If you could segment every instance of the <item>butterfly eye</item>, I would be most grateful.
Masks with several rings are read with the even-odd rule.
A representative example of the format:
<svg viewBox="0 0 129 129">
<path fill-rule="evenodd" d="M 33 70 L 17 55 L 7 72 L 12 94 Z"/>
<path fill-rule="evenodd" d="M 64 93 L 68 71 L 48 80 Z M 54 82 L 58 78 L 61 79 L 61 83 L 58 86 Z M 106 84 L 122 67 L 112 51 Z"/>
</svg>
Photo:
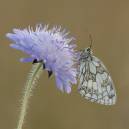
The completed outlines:
<svg viewBox="0 0 129 129">
<path fill-rule="evenodd" d="M 87 48 L 87 51 L 90 52 L 90 48 Z"/>
</svg>

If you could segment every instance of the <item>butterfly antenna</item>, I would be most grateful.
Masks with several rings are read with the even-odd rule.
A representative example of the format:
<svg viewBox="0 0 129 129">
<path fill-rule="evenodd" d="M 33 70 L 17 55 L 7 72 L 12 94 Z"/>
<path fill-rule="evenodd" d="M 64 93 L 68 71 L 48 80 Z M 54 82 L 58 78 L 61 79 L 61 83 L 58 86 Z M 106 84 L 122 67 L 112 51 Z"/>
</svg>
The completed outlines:
<svg viewBox="0 0 129 129">
<path fill-rule="evenodd" d="M 92 36 L 93 35 L 89 34 L 90 44 L 90 49 L 92 48 L 93 38 L 92 40 Z"/>
</svg>

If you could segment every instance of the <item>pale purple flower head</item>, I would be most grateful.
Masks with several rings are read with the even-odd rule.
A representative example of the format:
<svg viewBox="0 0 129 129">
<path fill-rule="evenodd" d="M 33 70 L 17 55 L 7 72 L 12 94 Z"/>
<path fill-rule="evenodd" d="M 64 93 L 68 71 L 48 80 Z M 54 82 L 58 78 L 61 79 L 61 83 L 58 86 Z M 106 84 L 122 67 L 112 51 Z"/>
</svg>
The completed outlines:
<svg viewBox="0 0 129 129">
<path fill-rule="evenodd" d="M 76 81 L 77 70 L 75 66 L 76 64 L 77 58 L 77 54 L 75 50 L 76 45 L 74 43 L 74 38 L 68 35 L 69 33 L 64 30 L 60 27 L 52 27 L 50 30 L 47 25 L 37 25 L 34 31 L 33 27 L 32 29 L 31 27 L 23 29 L 24 30 L 18 29 L 13 29 L 13 33 L 7 33 L 7 35 L 6 35 L 9 39 L 13 41 L 13 44 L 10 45 L 11 47 L 22 51 L 28 54 L 29 56 L 30 57 L 20 59 L 21 62 L 32 62 L 34 63 L 43 61 L 43 68 L 47 70 L 51 76 L 51 72 L 52 73 L 55 75 L 57 87 L 58 88 L 62 91 L 69 93 L 71 92 L 71 84 L 76 84 L 77 80 Z"/>
</svg>

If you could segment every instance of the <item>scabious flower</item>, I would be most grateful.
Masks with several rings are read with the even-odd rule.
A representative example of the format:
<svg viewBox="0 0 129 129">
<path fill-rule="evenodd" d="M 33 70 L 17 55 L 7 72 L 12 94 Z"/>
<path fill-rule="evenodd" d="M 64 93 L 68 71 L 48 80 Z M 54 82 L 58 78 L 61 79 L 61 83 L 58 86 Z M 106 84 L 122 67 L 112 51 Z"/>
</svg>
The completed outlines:
<svg viewBox="0 0 129 129">
<path fill-rule="evenodd" d="M 13 29 L 13 33 L 9 33 L 6 35 L 9 39 L 13 41 L 13 44 L 9 45 L 13 48 L 24 52 L 29 55 L 29 57 L 20 59 L 21 62 L 34 62 L 32 63 L 42 62 L 43 66 L 44 69 L 48 71 L 49 75 L 49 76 L 53 73 L 55 76 L 57 87 L 59 89 L 68 93 L 72 92 L 71 91 L 71 86 L 72 84 L 76 84 L 76 79 L 77 71 L 75 67 L 75 66 L 77 59 L 77 54 L 75 50 L 76 46 L 74 42 L 74 38 L 69 36 L 69 33 L 64 30 L 60 27 L 56 26 L 49 29 L 47 25 L 37 25 L 35 29 L 29 27 L 22 30 L 20 29 Z"/>
</svg>

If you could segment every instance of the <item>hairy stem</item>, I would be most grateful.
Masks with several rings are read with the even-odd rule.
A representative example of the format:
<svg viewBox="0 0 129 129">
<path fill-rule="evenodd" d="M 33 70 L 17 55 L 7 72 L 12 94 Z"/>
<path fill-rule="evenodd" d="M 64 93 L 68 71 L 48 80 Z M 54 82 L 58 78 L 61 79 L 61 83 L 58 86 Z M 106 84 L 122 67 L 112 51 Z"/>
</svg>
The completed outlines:
<svg viewBox="0 0 129 129">
<path fill-rule="evenodd" d="M 36 86 L 37 79 L 39 78 L 43 70 L 42 69 L 42 63 L 37 63 L 35 64 L 34 64 L 30 73 L 29 74 L 28 79 L 25 86 L 24 94 L 22 99 L 22 103 L 20 113 L 18 124 L 16 129 L 22 129 L 22 125 L 23 126 L 26 113 L 27 108 L 28 106 L 29 98 L 31 97 L 33 88 Z"/>
</svg>

